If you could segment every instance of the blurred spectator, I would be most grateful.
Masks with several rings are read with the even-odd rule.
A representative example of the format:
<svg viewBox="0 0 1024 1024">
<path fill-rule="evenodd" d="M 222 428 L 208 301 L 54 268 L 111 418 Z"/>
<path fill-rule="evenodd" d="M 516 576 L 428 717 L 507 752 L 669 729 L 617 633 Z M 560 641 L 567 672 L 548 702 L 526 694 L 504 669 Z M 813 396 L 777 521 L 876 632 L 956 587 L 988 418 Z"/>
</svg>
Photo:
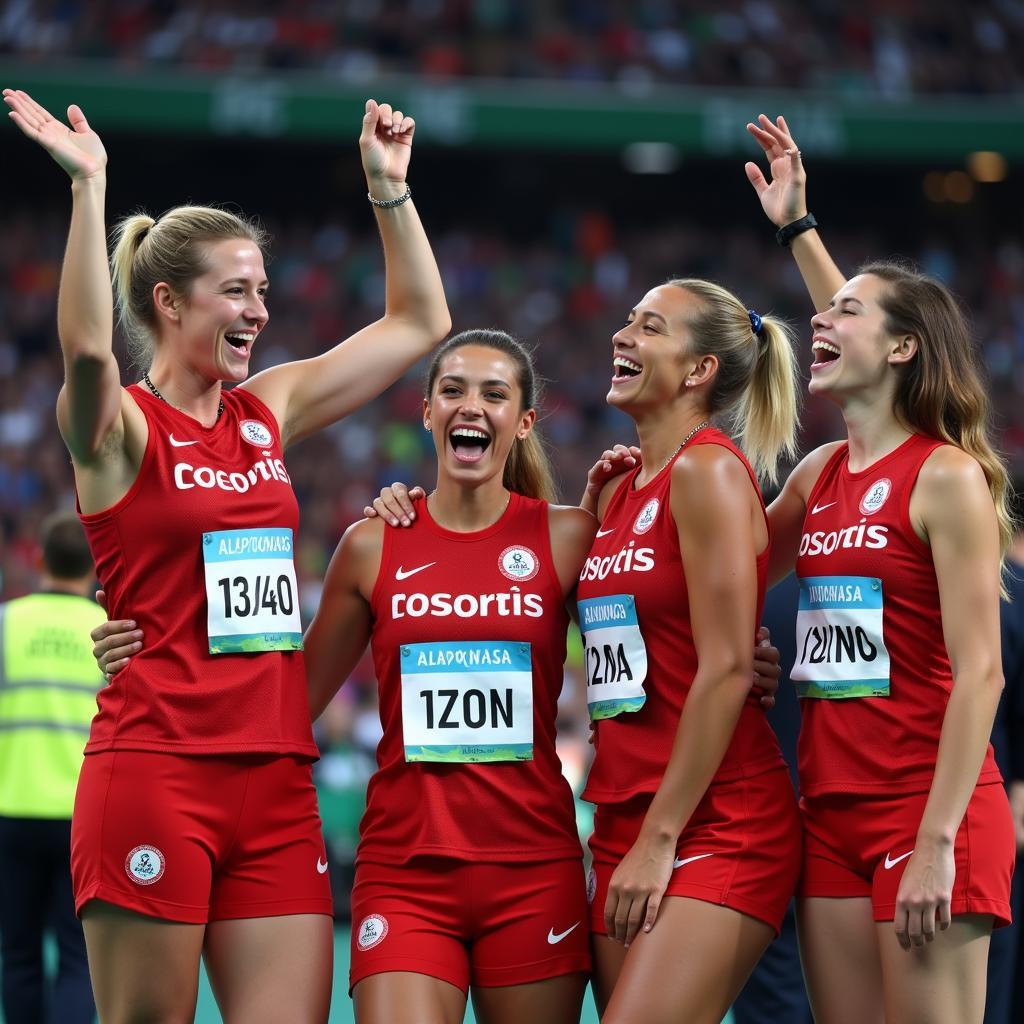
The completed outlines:
<svg viewBox="0 0 1024 1024">
<path fill-rule="evenodd" d="M 1013 0 L 910 0 L 901 4 L 871 0 L 854 8 L 819 0 L 694 0 L 682 5 L 656 0 L 491 0 L 469 4 L 464 0 L 351 0 L 334 4 L 305 0 L 284 6 L 271 0 L 66 0 L 8 0 L 0 13 L 0 53 L 50 62 L 59 57 L 103 58 L 131 68 L 150 64 L 181 65 L 212 72 L 311 68 L 366 83 L 387 74 L 406 73 L 442 80 L 487 77 L 558 79 L 579 83 L 612 82 L 634 92 L 654 83 L 764 88 L 817 89 L 895 99 L 922 94 L 1019 92 L 1024 76 L 1019 56 L 1024 40 L 1024 10 Z"/>
</svg>

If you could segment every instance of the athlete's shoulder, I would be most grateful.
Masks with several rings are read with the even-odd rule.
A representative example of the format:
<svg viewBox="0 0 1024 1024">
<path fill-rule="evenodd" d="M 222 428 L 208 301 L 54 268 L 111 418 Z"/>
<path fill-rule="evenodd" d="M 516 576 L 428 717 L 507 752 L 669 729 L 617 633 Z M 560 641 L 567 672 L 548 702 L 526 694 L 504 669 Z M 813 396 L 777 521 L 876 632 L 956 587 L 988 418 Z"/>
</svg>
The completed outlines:
<svg viewBox="0 0 1024 1024">
<path fill-rule="evenodd" d="M 917 490 L 924 496 L 943 500 L 953 498 L 965 488 L 983 488 L 988 492 L 988 483 L 983 468 L 974 456 L 955 445 L 944 443 L 933 449 L 921 465 L 917 480 Z"/>
<path fill-rule="evenodd" d="M 593 514 L 577 506 L 569 506 L 548 504 L 548 516 L 553 540 L 557 537 L 586 537 L 591 540 L 597 528 L 597 520 Z"/>
<path fill-rule="evenodd" d="M 670 472 L 674 495 L 677 483 L 688 492 L 691 488 L 697 488 L 711 482 L 726 486 L 741 482 L 749 485 L 749 476 L 741 453 L 731 444 L 711 442 L 684 448 L 676 459 Z"/>
<path fill-rule="evenodd" d="M 380 517 L 357 520 L 346 529 L 338 545 L 338 551 L 343 552 L 350 557 L 358 558 L 378 556 L 383 546 L 384 530 L 393 528 L 387 526 Z"/>
</svg>

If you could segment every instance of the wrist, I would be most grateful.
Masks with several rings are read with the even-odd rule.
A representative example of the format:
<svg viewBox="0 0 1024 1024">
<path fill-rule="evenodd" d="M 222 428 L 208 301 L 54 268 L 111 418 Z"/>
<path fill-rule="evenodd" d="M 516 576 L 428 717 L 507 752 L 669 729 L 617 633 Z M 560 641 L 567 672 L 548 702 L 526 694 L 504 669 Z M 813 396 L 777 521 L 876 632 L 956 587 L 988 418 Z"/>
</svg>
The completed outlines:
<svg viewBox="0 0 1024 1024">
<path fill-rule="evenodd" d="M 667 850 L 674 850 L 678 842 L 679 830 L 671 827 L 668 823 L 657 820 L 645 820 L 638 835 L 638 840 L 651 847 L 662 851 Z"/>
<path fill-rule="evenodd" d="M 388 201 L 397 199 L 404 195 L 408 187 L 406 181 L 397 181 L 387 178 L 367 176 L 367 183 L 369 195 L 374 199 L 382 201 Z"/>
<path fill-rule="evenodd" d="M 776 234 L 776 242 L 783 247 L 789 247 L 793 240 L 800 235 L 815 228 L 817 224 L 816 218 L 810 212 L 805 214 L 778 227 Z"/>
<path fill-rule="evenodd" d="M 949 849 L 954 845 L 957 828 L 945 828 L 922 824 L 917 834 L 915 845 L 915 851 L 929 848 L 933 850 L 942 851 Z"/>
<path fill-rule="evenodd" d="M 86 193 L 98 191 L 104 191 L 106 186 L 106 177 L 105 172 L 98 172 L 91 175 L 82 177 L 72 177 L 71 182 L 72 193 Z"/>
</svg>

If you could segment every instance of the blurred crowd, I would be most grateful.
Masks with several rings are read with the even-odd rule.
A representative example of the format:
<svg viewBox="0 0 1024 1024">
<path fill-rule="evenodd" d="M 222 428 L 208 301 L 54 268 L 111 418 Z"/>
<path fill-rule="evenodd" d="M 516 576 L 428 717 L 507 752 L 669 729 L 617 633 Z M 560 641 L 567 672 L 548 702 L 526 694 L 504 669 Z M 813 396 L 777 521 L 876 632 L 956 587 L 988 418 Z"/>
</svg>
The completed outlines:
<svg viewBox="0 0 1024 1024">
<path fill-rule="evenodd" d="M 636 92 L 653 83 L 827 90 L 835 93 L 890 98 L 943 93 L 991 94 L 1019 92 L 1024 78 L 1018 55 L 1024 39 L 1024 2 L 1013 0 L 871 0 L 849 5 L 835 0 L 461 0 L 292 0 L 287 4 L 265 0 L 7 0 L 0 14 L 0 53 L 46 62 L 65 55 L 104 60 L 126 67 L 181 65 L 212 72 L 310 68 L 356 82 L 369 82 L 383 75 L 409 73 L 439 80 L 491 77 L 613 83 Z"/>
</svg>

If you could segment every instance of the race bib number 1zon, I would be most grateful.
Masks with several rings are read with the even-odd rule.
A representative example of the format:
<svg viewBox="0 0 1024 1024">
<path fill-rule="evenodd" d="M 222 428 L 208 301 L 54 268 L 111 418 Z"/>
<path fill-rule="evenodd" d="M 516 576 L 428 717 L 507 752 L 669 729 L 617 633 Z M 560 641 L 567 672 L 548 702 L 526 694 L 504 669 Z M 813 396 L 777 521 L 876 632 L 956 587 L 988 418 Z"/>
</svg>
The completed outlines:
<svg viewBox="0 0 1024 1024">
<path fill-rule="evenodd" d="M 884 604 L 881 580 L 873 577 L 831 576 L 801 578 L 797 625 L 796 659 L 791 678 L 797 685 L 797 696 L 804 698 L 840 699 L 862 697 L 885 697 L 889 695 L 890 658 L 883 639 L 883 618 Z"/>
<path fill-rule="evenodd" d="M 410 644 L 400 647 L 403 737 L 406 761 L 474 763 L 533 760 L 533 692 L 531 644 L 517 641 L 464 641 Z"/>
<path fill-rule="evenodd" d="M 210 654 L 302 650 L 302 634 L 293 557 L 293 536 L 290 528 L 255 528 L 208 532 L 202 537 L 208 616 L 208 640 Z"/>
</svg>

